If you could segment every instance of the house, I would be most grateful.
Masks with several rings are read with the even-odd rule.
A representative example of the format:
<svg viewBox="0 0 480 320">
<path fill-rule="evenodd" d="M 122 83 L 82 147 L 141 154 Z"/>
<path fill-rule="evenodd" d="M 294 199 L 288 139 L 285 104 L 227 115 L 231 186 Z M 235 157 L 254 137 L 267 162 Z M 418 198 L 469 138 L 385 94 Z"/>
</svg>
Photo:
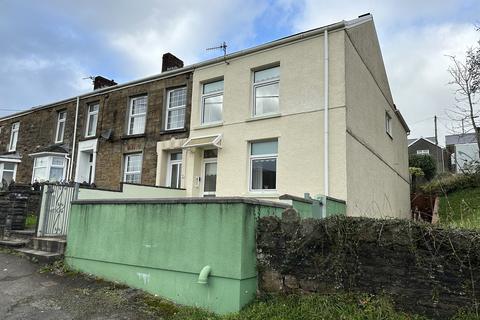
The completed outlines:
<svg viewBox="0 0 480 320">
<path fill-rule="evenodd" d="M 473 163 L 478 163 L 479 159 L 479 151 L 475 133 L 465 133 L 459 134 L 449 135 L 445 136 L 445 142 L 447 150 L 451 156 L 450 160 L 452 172 L 460 172 L 463 170 L 467 170 Z"/>
<path fill-rule="evenodd" d="M 150 185 L 155 184 L 157 170 L 156 145 L 158 141 L 169 140 L 188 137 L 192 72 L 190 68 L 183 68 L 183 62 L 171 54 L 164 54 L 161 74 L 119 85 L 112 81 L 101 77 L 94 77 L 94 91 L 83 95 L 28 110 L 0 119 L 0 178 L 7 181 L 14 180 L 20 183 L 28 183 L 48 181 L 72 181 L 93 184 L 101 188 L 118 189 L 121 182 Z"/>
<path fill-rule="evenodd" d="M 419 138 L 413 139 L 408 139 L 408 151 L 409 155 L 428 155 L 432 157 L 436 165 L 437 173 L 441 173 L 445 172 L 447 166 L 445 164 L 445 151 L 438 143 L 435 137 L 423 137 Z"/>
<path fill-rule="evenodd" d="M 167 175 L 157 174 L 157 184 L 170 184 L 172 179 L 185 188 L 188 196 L 241 196 L 277 200 L 283 193 L 302 197 L 307 193 L 316 198 L 327 196 L 347 201 L 347 215 L 410 217 L 407 135 L 410 131 L 394 103 L 384 66 L 372 16 L 368 14 L 350 21 L 344 21 L 291 36 L 196 65 L 192 85 L 192 109 L 189 139 L 173 150 L 170 141 L 157 142 L 158 168 L 168 166 Z"/>
<path fill-rule="evenodd" d="M 296 197 L 310 196 L 324 201 L 326 197 L 347 201 L 347 215 L 410 217 L 407 135 L 409 130 L 392 97 L 372 16 L 367 14 L 353 20 L 340 22 L 294 35 L 214 59 L 187 66 L 173 55 L 164 55 L 161 74 L 119 85 L 105 78 L 98 78 L 98 88 L 92 92 L 0 119 L 0 125 L 3 129 L 0 148 L 5 151 L 0 157 L 2 163 L 14 163 L 13 178 L 22 183 L 47 180 L 69 180 L 90 183 L 103 188 L 118 188 L 120 181 L 175 188 L 185 188 L 189 197 L 240 196 L 282 201 L 281 196 L 287 194 Z"/>
</svg>

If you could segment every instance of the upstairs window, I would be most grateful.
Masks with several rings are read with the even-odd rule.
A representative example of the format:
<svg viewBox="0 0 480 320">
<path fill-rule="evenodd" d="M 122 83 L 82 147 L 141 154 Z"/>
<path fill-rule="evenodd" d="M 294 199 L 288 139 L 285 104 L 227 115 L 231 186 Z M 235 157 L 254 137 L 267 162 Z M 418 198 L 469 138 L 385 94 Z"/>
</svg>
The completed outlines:
<svg viewBox="0 0 480 320">
<path fill-rule="evenodd" d="M 42 182 L 46 181 L 53 182 L 57 182 L 65 180 L 66 166 L 66 160 L 64 157 L 54 156 L 44 156 L 42 157 L 36 157 L 34 160 L 34 165 L 32 177 L 32 182 Z"/>
<path fill-rule="evenodd" d="M 385 112 L 385 129 L 387 134 L 391 137 L 392 137 L 392 119 L 388 112 Z"/>
<path fill-rule="evenodd" d="M 57 127 L 56 134 L 55 143 L 59 143 L 63 142 L 64 138 L 65 125 L 67 112 L 65 111 L 60 111 L 59 113 L 58 111 L 57 122 Z"/>
<path fill-rule="evenodd" d="M 253 95 L 254 99 L 253 108 L 253 116 L 260 116 L 279 113 L 279 89 L 280 71 L 280 67 L 278 66 L 272 68 L 260 70 L 254 72 L 253 87 Z"/>
<path fill-rule="evenodd" d="M 417 155 L 429 155 L 429 150 L 417 150 Z"/>
<path fill-rule="evenodd" d="M 224 84 L 224 80 L 214 82 L 206 83 L 202 85 L 202 124 L 208 124 L 217 123 L 222 121 L 223 96 Z"/>
<path fill-rule="evenodd" d="M 16 151 L 16 149 L 18 138 L 20 123 L 18 122 L 12 124 L 10 139 L 9 147 L 8 151 L 12 152 L 15 151 Z"/>
<path fill-rule="evenodd" d="M 129 114 L 128 131 L 128 135 L 143 134 L 145 131 L 146 118 L 147 106 L 147 95 L 143 96 L 135 97 L 130 99 Z"/>
<path fill-rule="evenodd" d="M 134 154 L 129 154 L 125 156 L 124 173 L 124 182 L 140 184 L 141 182 L 141 178 L 142 160 L 143 158 L 141 153 L 136 153 Z"/>
<path fill-rule="evenodd" d="M 187 98 L 187 92 L 186 87 L 170 90 L 167 93 L 166 119 L 165 130 L 183 129 L 185 124 L 185 118 Z"/>
<path fill-rule="evenodd" d="M 85 137 L 91 137 L 96 135 L 96 131 L 98 119 L 99 105 L 97 102 L 96 104 L 92 104 L 88 106 L 87 120 Z"/>
<path fill-rule="evenodd" d="M 169 154 L 168 168 L 167 173 L 167 186 L 173 188 L 181 188 L 181 183 L 182 161 L 182 152 L 173 152 Z"/>
<path fill-rule="evenodd" d="M 277 161 L 278 155 L 278 141 L 276 140 L 268 141 L 252 142 L 250 146 L 250 191 L 272 191 L 276 190 Z"/>
</svg>

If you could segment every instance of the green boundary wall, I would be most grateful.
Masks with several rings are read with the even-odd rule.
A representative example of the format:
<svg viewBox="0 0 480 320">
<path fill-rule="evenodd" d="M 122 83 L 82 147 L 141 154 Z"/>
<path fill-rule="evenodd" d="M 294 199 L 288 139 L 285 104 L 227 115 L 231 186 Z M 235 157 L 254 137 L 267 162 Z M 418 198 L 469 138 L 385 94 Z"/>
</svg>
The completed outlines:
<svg viewBox="0 0 480 320">
<path fill-rule="evenodd" d="M 238 311 L 255 297 L 257 285 L 255 242 L 255 229 L 257 218 L 270 215 L 279 216 L 290 205 L 247 198 L 171 198 L 150 200 L 81 200 L 72 202 L 72 207 L 67 240 L 68 244 L 65 256 L 67 265 L 76 270 L 93 274 L 108 280 L 117 281 L 161 296 L 181 304 L 200 307 L 219 313 L 226 313 Z M 198 277 L 201 270 L 207 265 L 212 268 L 207 284 L 198 284 Z"/>
</svg>

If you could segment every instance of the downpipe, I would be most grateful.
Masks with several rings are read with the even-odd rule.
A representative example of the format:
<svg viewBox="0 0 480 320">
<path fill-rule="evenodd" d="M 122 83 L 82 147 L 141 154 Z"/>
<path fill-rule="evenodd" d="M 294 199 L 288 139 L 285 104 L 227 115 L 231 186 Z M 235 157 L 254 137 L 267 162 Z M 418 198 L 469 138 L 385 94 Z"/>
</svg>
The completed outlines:
<svg viewBox="0 0 480 320">
<path fill-rule="evenodd" d="M 211 272 L 211 268 L 208 264 L 207 266 L 203 267 L 199 275 L 197 283 L 199 284 L 206 285 L 208 282 L 208 278 Z"/>
</svg>

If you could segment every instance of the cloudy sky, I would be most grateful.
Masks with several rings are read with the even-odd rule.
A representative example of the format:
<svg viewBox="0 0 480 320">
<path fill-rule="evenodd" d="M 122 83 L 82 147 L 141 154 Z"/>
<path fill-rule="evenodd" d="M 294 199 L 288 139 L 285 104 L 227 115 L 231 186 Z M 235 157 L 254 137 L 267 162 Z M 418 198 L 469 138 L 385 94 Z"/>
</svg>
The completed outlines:
<svg viewBox="0 0 480 320">
<path fill-rule="evenodd" d="M 256 45 L 298 32 L 346 19 L 351 19 L 368 12 L 373 14 L 394 99 L 412 129 L 411 137 L 433 135 L 433 115 L 439 116 L 439 131 L 442 136 L 447 133 L 448 121 L 445 110 L 455 105 L 447 71 L 449 59 L 446 55 L 460 56 L 480 39 L 480 32 L 476 32 L 474 26 L 480 22 L 480 0 L 402 0 L 341 0 L 329 1 L 307 0 L 280 0 L 276 1 L 246 0 L 188 1 L 144 0 L 140 1 L 120 0 L 101 0 L 66 1 L 58 0 L 28 1 L 0 0 L 0 116 L 90 91 L 91 83 L 83 78 L 93 75 L 102 75 L 121 83 L 161 72 L 161 54 L 169 51 L 180 57 L 188 64 L 214 57 L 221 53 L 204 50 L 226 41 L 231 52 Z"/>
</svg>

